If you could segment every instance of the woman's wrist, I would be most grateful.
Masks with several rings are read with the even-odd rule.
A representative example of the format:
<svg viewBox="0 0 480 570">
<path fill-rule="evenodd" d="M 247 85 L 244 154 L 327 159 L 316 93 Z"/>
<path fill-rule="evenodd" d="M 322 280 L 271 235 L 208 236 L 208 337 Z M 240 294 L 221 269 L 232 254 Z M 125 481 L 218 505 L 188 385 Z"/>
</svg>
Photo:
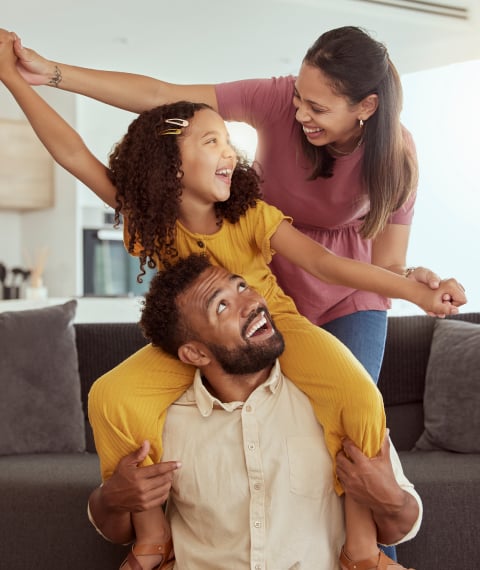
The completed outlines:
<svg viewBox="0 0 480 570">
<path fill-rule="evenodd" d="M 407 278 L 412 274 L 414 273 L 417 268 L 417 267 L 412 266 L 404 269 L 402 273 L 403 277 Z"/>
</svg>

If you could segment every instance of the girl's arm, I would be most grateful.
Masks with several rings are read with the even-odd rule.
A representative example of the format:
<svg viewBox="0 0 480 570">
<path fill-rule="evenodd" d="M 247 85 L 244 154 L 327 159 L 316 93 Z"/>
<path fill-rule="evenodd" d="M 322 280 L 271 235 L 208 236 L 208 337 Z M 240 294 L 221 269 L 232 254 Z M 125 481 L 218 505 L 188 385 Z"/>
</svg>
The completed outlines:
<svg viewBox="0 0 480 570">
<path fill-rule="evenodd" d="M 126 110 L 139 113 L 163 104 L 180 100 L 199 101 L 209 104 L 217 111 L 217 103 L 214 85 L 179 85 L 169 83 L 145 76 L 125 73 L 96 70 L 72 66 L 48 60 L 39 55 L 33 50 L 23 47 L 18 37 L 14 45 L 15 52 L 18 58 L 17 66 L 22 76 L 32 85 L 48 85 L 87 96 Z"/>
<path fill-rule="evenodd" d="M 437 289 L 433 290 L 421 283 L 408 279 L 393 272 L 374 265 L 335 255 L 324 247 L 295 229 L 289 222 L 283 221 L 271 239 L 272 248 L 278 253 L 293 263 L 325 282 L 350 287 L 354 289 L 370 291 L 380 294 L 386 297 L 404 299 L 416 304 L 425 311 L 440 316 L 458 313 L 457 307 L 465 303 L 466 299 L 463 287 L 453 279 L 442 281 Z"/>
<path fill-rule="evenodd" d="M 15 62 L 16 58 L 13 51 L 11 34 L 0 29 L 0 79 L 11 93 L 23 111 L 41 141 L 55 160 L 63 167 L 86 185 L 105 202 L 115 209 L 116 203 L 115 196 L 117 191 L 108 178 L 106 167 L 92 155 L 77 132 L 55 112 L 21 76 L 16 69 Z"/>
</svg>

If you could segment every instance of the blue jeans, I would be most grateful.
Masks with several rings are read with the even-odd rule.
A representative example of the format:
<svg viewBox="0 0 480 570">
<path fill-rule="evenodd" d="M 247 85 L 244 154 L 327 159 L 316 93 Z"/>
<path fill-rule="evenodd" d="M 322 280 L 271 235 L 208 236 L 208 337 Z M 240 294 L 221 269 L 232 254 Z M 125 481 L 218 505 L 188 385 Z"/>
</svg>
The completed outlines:
<svg viewBox="0 0 480 570">
<path fill-rule="evenodd" d="M 348 347 L 357 359 L 361 362 L 377 385 L 384 353 L 387 328 L 387 311 L 369 310 L 355 313 L 339 318 L 322 325 L 322 328 L 334 335 Z M 397 562 L 396 550 L 394 546 L 380 546 L 386 555 Z"/>
</svg>

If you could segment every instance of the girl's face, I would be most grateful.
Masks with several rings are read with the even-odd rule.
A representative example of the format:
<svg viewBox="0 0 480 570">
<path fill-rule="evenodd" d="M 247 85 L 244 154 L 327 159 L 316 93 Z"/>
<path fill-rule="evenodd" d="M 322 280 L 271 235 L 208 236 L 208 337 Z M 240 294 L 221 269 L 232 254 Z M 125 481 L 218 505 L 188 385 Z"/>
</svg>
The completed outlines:
<svg viewBox="0 0 480 570">
<path fill-rule="evenodd" d="M 335 146 L 348 145 L 353 141 L 358 141 L 361 131 L 359 124 L 359 119 L 365 120 L 369 117 L 363 116 L 362 103 L 351 105 L 345 97 L 337 95 L 331 88 L 327 79 L 320 69 L 308 64 L 303 63 L 296 82 L 293 103 L 296 109 L 296 120 L 302 124 L 303 131 L 309 142 L 316 146 L 322 146 L 328 144 L 335 144 Z"/>
<path fill-rule="evenodd" d="M 192 200 L 198 204 L 210 205 L 216 202 L 223 202 L 229 198 L 232 175 L 237 163 L 236 154 L 230 143 L 228 131 L 223 120 L 214 110 L 204 109 L 196 112 L 179 143 L 181 155 L 183 177 L 182 178 L 182 200 Z"/>
</svg>

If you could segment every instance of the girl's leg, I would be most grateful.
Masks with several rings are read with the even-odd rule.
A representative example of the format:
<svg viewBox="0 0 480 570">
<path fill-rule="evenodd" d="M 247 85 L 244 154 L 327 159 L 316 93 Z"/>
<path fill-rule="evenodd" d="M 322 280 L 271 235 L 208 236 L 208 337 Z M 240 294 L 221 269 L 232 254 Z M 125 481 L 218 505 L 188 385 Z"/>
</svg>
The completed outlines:
<svg viewBox="0 0 480 570">
<path fill-rule="evenodd" d="M 160 349 L 147 345 L 100 378 L 94 383 L 90 391 L 88 405 L 90 422 L 94 431 L 95 443 L 101 466 L 102 479 L 108 479 L 116 468 L 120 459 L 139 448 L 144 440 L 149 440 L 151 445 L 150 452 L 143 465 L 160 462 L 162 455 L 162 432 L 168 406 L 181 396 L 193 381 L 194 368 L 165 353 Z"/>
<path fill-rule="evenodd" d="M 172 556 L 171 539 L 171 531 L 162 508 L 157 508 L 137 513 L 132 513 L 132 522 L 135 529 L 136 543 L 131 552 L 121 566 L 119 570 L 136 570 L 139 566 L 144 570 L 151 570 L 159 567 Z"/>
<path fill-rule="evenodd" d="M 387 311 L 382 311 L 370 310 L 368 311 L 360 311 L 334 320 L 324 324 L 322 328 L 332 334 L 348 347 L 354 355 L 363 365 L 374 381 L 377 384 L 383 359 L 386 338 L 387 326 Z"/>
<path fill-rule="evenodd" d="M 275 323 L 284 336 L 286 348 L 280 359 L 283 371 L 310 399 L 316 415 L 324 430 L 327 447 L 332 458 L 334 474 L 335 470 L 336 455 L 341 448 L 341 438 L 347 434 L 368 457 L 374 457 L 380 449 L 385 433 L 385 416 L 381 395 L 364 368 L 346 347 L 332 335 L 314 325 L 297 313 L 286 312 L 284 305 L 279 306 L 269 302 L 274 308 L 282 308 L 283 312 L 277 311 L 272 313 Z M 342 494 L 342 489 L 335 475 L 336 491 Z"/>
<path fill-rule="evenodd" d="M 322 328 L 332 334 L 347 346 L 358 360 L 362 363 L 377 385 L 383 359 L 387 329 L 387 311 L 368 310 L 359 312 L 344 316 L 324 324 Z M 396 561 L 397 557 L 395 546 L 380 546 L 386 555 Z"/>
</svg>

